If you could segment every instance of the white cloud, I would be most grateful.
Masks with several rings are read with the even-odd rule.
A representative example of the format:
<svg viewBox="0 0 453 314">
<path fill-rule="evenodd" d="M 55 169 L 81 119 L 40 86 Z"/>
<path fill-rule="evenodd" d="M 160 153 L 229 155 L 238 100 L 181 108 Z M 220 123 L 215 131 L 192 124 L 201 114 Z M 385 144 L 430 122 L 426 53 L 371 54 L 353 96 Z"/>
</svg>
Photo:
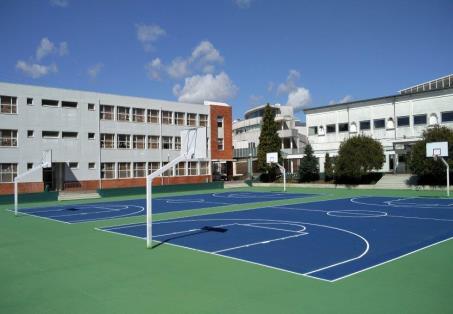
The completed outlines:
<svg viewBox="0 0 453 314">
<path fill-rule="evenodd" d="M 303 87 L 297 87 L 295 90 L 291 91 L 288 95 L 287 105 L 293 107 L 294 112 L 297 112 L 302 110 L 311 100 L 311 98 L 309 90 Z"/>
<path fill-rule="evenodd" d="M 190 74 L 189 66 L 189 62 L 187 60 L 180 58 L 175 58 L 169 66 L 167 67 L 167 71 L 168 75 L 174 78 L 178 79 L 186 76 Z"/>
<path fill-rule="evenodd" d="M 39 78 L 46 75 L 53 73 L 57 73 L 58 71 L 57 65 L 53 63 L 54 64 L 47 65 L 49 66 L 33 63 L 35 64 L 28 63 L 24 61 L 20 60 L 16 63 L 16 68 L 21 71 L 28 76 L 32 77 L 33 78 Z"/>
<path fill-rule="evenodd" d="M 159 62 L 158 66 L 151 64 L 155 59 L 149 63 L 146 67 L 148 71 L 148 76 L 152 79 L 162 79 L 162 72 L 174 79 L 180 79 L 196 73 L 201 73 L 205 74 L 214 73 L 216 69 L 216 65 L 223 63 L 224 58 L 211 42 L 207 41 L 201 41 L 192 51 L 191 55 L 185 58 L 181 57 L 177 57 L 172 60 L 170 64 L 165 64 L 158 58 Z"/>
<path fill-rule="evenodd" d="M 286 82 L 279 84 L 277 88 L 277 94 L 284 94 L 289 93 L 293 91 L 297 88 L 296 85 L 297 81 L 300 77 L 300 73 L 296 70 L 292 69 L 293 70 L 290 70 L 286 80 Z"/>
<path fill-rule="evenodd" d="M 165 35 L 166 35 L 166 31 L 159 26 L 157 25 L 136 24 L 137 35 L 137 39 L 143 44 L 145 51 L 150 51 L 154 49 L 153 44 L 161 37 Z"/>
<path fill-rule="evenodd" d="M 178 97 L 178 101 L 193 103 L 203 103 L 204 100 L 220 101 L 224 101 L 235 96 L 238 90 L 238 89 L 226 73 L 222 72 L 217 75 L 210 74 L 202 75 L 196 75 L 185 79 L 184 86 L 182 87 L 177 83 L 173 88 L 173 93 Z"/>
<path fill-rule="evenodd" d="M 159 58 L 155 58 L 144 67 L 146 68 L 148 75 L 148 77 L 153 80 L 161 80 L 161 76 L 160 73 L 163 66 L 163 65 L 160 59 Z"/>
<path fill-rule="evenodd" d="M 329 105 L 338 104 L 349 102 L 353 100 L 354 99 L 353 96 L 349 95 L 345 95 L 344 97 L 337 101 L 338 100 L 331 100 L 329 103 Z"/>
<path fill-rule="evenodd" d="M 42 38 L 39 45 L 36 50 L 36 59 L 39 60 L 50 54 L 54 51 L 55 47 L 54 43 L 49 40 L 49 39 L 45 37 L 43 38 Z"/>
<path fill-rule="evenodd" d="M 251 96 L 250 94 L 249 100 L 252 105 L 255 105 L 259 104 L 263 102 L 263 97 L 259 95 L 256 95 L 252 94 Z"/>
<path fill-rule="evenodd" d="M 95 79 L 99 74 L 103 67 L 103 65 L 102 63 L 98 63 L 88 68 L 87 72 L 88 76 L 92 79 Z"/>
<path fill-rule="evenodd" d="M 69 4 L 69 0 L 51 0 L 49 1 L 52 6 L 65 7 L 67 7 Z"/>
<path fill-rule="evenodd" d="M 35 55 L 37 60 L 39 61 L 43 59 L 45 57 L 51 54 L 58 54 L 59 56 L 63 56 L 67 54 L 68 52 L 68 43 L 66 42 L 60 42 L 58 48 L 57 48 L 55 44 L 46 37 L 42 38 L 36 50 L 36 54 Z"/>
<path fill-rule="evenodd" d="M 238 7 L 242 9 L 246 9 L 250 7 L 252 2 L 252 0 L 234 0 L 234 2 Z"/>
<path fill-rule="evenodd" d="M 306 88 L 298 85 L 298 81 L 300 78 L 300 72 L 291 68 L 285 82 L 279 84 L 276 91 L 278 95 L 287 94 L 288 96 L 286 105 L 293 107 L 294 112 L 301 111 L 311 100 L 310 91 Z"/>
</svg>

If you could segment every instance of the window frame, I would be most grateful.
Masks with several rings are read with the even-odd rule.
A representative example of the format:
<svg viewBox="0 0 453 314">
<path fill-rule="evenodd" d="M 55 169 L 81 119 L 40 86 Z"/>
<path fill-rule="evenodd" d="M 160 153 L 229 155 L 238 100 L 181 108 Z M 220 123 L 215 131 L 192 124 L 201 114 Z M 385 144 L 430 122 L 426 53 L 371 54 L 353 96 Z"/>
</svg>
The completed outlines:
<svg viewBox="0 0 453 314">
<path fill-rule="evenodd" d="M 146 147 L 146 136 L 144 135 L 133 135 L 133 141 L 132 148 L 135 149 L 145 149 Z M 141 138 L 142 138 L 142 140 L 138 139 Z M 141 145 L 139 145 L 140 143 L 141 141 Z M 143 147 L 138 147 L 141 146 Z"/>
<path fill-rule="evenodd" d="M 113 105 L 107 105 L 104 104 L 100 105 L 100 120 L 114 120 L 115 118 L 115 110 Z M 111 109 L 111 111 L 106 111 L 106 109 Z"/>
<path fill-rule="evenodd" d="M 120 122 L 130 122 L 131 116 L 131 112 L 130 107 L 121 106 L 117 106 L 116 115 L 117 113 L 117 118 L 116 120 Z"/>
<path fill-rule="evenodd" d="M 406 116 L 397 116 L 397 124 L 396 122 L 397 127 L 410 127 L 410 116 L 408 115 Z M 407 124 L 401 124 L 401 119 L 407 119 Z"/>
<path fill-rule="evenodd" d="M 115 135 L 114 133 L 101 133 L 100 136 L 100 148 L 105 149 L 114 149 L 116 144 Z M 106 143 L 111 143 L 111 148 L 110 146 L 108 147 L 107 148 Z M 111 139 L 107 139 L 107 136 L 110 136 L 111 134 Z"/>
<path fill-rule="evenodd" d="M 426 125 L 427 123 L 427 114 L 416 114 L 418 115 L 413 115 L 413 125 L 415 126 Z M 424 117 L 424 121 L 423 123 L 417 122 L 416 123 L 416 118 L 421 118 Z"/>
<path fill-rule="evenodd" d="M 131 149 L 131 138 L 130 134 L 117 134 L 116 137 L 116 148 L 119 149 Z M 122 143 L 126 143 L 125 147 L 122 147 Z M 125 137 L 124 138 L 124 139 L 121 138 Z"/>
<path fill-rule="evenodd" d="M 16 163 L 0 163 L 0 183 L 9 183 L 14 182 L 14 178 L 17 177 L 17 172 L 18 164 Z M 9 181 L 3 178 L 7 178 L 10 177 Z"/>
<path fill-rule="evenodd" d="M 378 119 L 373 119 L 373 129 L 385 129 L 386 125 L 385 120 L 385 118 L 380 118 Z M 382 126 L 377 126 L 376 123 L 381 122 L 382 120 Z"/>
<path fill-rule="evenodd" d="M 148 135 L 148 140 L 147 145 L 148 143 L 148 149 L 159 149 L 160 147 L 160 137 L 158 136 L 152 135 Z M 157 141 L 153 141 L 153 139 L 157 139 Z M 156 147 L 152 147 L 156 145 L 158 146 Z"/>
<path fill-rule="evenodd" d="M 115 179 L 116 177 L 116 167 L 114 162 L 104 162 L 102 163 L 101 164 L 101 179 Z M 111 174 L 111 176 L 106 177 L 106 174 Z M 106 169 L 106 166 L 108 166 L 108 169 Z M 113 166 L 111 169 L 110 166 Z"/>
<path fill-rule="evenodd" d="M 146 109 L 142 108 L 132 108 L 132 121 L 136 123 L 145 123 L 147 118 L 146 117 Z M 136 112 L 138 111 L 140 111 L 144 112 L 141 114 Z"/>
<path fill-rule="evenodd" d="M 18 130 L 10 129 L 0 129 L 0 147 L 18 147 Z M 9 133 L 9 136 L 5 135 L 3 135 L 4 131 L 5 133 Z M 9 146 L 8 144 L 9 142 Z"/>
<path fill-rule="evenodd" d="M 162 136 L 162 149 L 169 150 L 173 150 L 173 137 L 169 136 Z"/>
<path fill-rule="evenodd" d="M 444 123 L 448 123 L 452 122 L 453 124 L 453 111 L 443 111 L 445 112 L 441 112 L 441 122 Z M 451 118 L 446 119 L 444 118 L 444 114 L 451 115 Z"/>
<path fill-rule="evenodd" d="M 17 114 L 17 97 L 4 95 L 0 95 L 0 113 L 3 114 Z M 4 98 L 9 98 L 9 103 L 4 102 Z M 7 110 L 6 112 L 5 108 L 9 108 L 8 112 Z"/>
<path fill-rule="evenodd" d="M 131 178 L 132 173 L 131 170 L 131 163 L 129 162 L 118 162 L 117 173 L 117 178 L 120 179 Z M 120 169 L 123 167 L 121 166 L 127 166 L 123 169 Z M 122 174 L 126 174 L 128 176 L 123 176 Z"/>
</svg>

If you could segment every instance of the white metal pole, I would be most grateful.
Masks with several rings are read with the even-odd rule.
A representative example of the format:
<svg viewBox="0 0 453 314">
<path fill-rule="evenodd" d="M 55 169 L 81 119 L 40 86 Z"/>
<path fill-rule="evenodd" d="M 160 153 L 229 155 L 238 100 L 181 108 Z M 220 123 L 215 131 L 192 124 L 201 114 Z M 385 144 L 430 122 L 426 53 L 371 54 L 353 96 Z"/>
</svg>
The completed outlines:
<svg viewBox="0 0 453 314">
<path fill-rule="evenodd" d="M 17 217 L 18 213 L 18 184 L 16 178 L 14 180 L 14 200 L 15 214 Z"/>
<path fill-rule="evenodd" d="M 445 165 L 447 170 L 446 169 L 447 173 L 447 197 L 451 196 L 450 195 L 450 185 L 449 174 L 450 170 L 449 169 L 449 165 L 447 161 L 442 157 L 440 157 L 442 161 Z"/>
<path fill-rule="evenodd" d="M 147 178 L 146 185 L 146 191 L 147 189 L 146 198 L 146 230 L 147 244 L 147 248 L 151 248 L 152 246 L 152 178 Z"/>
<path fill-rule="evenodd" d="M 286 192 L 286 171 L 283 171 L 284 186 L 284 192 Z"/>
</svg>

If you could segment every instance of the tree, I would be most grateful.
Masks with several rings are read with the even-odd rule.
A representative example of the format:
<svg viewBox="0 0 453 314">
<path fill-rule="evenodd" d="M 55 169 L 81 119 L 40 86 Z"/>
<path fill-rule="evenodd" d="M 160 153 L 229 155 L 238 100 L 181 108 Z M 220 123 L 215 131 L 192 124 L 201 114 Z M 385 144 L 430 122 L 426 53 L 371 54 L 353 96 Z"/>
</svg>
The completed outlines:
<svg viewBox="0 0 453 314">
<path fill-rule="evenodd" d="M 275 121 L 275 113 L 269 104 L 267 104 L 264 109 L 262 121 L 261 131 L 259 139 L 259 143 L 257 153 L 258 161 L 257 159 L 258 168 L 262 171 L 266 172 L 267 176 L 266 181 L 274 181 L 277 175 L 276 167 L 266 164 L 266 154 L 272 152 L 278 152 L 278 160 L 280 164 L 282 160 L 280 151 L 281 145 L 281 141 L 277 133 L 278 125 Z"/>
<path fill-rule="evenodd" d="M 313 155 L 313 150 L 310 144 L 306 144 L 304 151 L 305 156 L 302 158 L 299 170 L 299 181 L 302 182 L 309 182 L 319 180 L 319 171 L 318 162 L 317 158 Z"/>
<path fill-rule="evenodd" d="M 361 135 L 347 139 L 341 143 L 335 165 L 335 172 L 336 180 L 346 183 L 360 183 L 362 178 L 367 175 L 373 170 L 378 170 L 382 168 L 385 158 L 382 144 L 378 141 L 370 137 Z"/>
<path fill-rule="evenodd" d="M 426 143 L 433 142 L 449 142 L 449 156 L 453 156 L 453 130 L 444 126 L 435 126 L 435 127 L 427 129 L 422 133 L 422 139 L 412 146 L 412 149 L 408 161 L 408 166 L 412 173 L 418 175 L 418 184 L 425 184 L 446 185 L 446 168 L 440 159 L 436 161 L 432 158 L 426 158 Z M 446 159 L 450 166 L 453 167 L 453 160 L 451 159 Z"/>
<path fill-rule="evenodd" d="M 326 153 L 325 158 L 324 168 L 325 176 L 325 181 L 330 181 L 333 179 L 334 173 L 333 169 L 332 160 L 329 155 L 329 153 Z"/>
</svg>

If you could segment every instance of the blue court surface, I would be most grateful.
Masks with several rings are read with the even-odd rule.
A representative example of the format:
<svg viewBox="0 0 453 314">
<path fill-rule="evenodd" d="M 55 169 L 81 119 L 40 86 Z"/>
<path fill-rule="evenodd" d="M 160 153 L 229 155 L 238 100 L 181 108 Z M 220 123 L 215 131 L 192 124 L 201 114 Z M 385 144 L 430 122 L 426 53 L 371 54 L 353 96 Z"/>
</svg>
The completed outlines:
<svg viewBox="0 0 453 314">
<path fill-rule="evenodd" d="M 452 238 L 453 234 L 453 200 L 447 199 L 373 197 L 361 197 L 282 206 L 266 207 L 256 209 L 199 216 L 162 221 L 153 223 L 153 240 L 161 242 L 153 247 L 157 254 L 159 246 L 168 244 L 244 261 L 301 275 L 329 281 L 335 281 Z M 100 230 L 141 238 L 145 237 L 145 224 L 133 224 L 106 228 Z"/>
<path fill-rule="evenodd" d="M 21 209 L 20 212 L 24 214 L 31 215 L 67 223 L 76 223 L 107 219 L 144 215 L 147 201 L 143 199 L 98 203 L 79 205 L 69 205 L 48 207 Z M 158 198 L 153 198 L 153 214 L 194 209 L 260 202 L 299 198 L 314 196 L 313 194 L 299 194 L 268 192 L 223 192 L 221 193 L 216 193 L 166 197 Z"/>
</svg>

